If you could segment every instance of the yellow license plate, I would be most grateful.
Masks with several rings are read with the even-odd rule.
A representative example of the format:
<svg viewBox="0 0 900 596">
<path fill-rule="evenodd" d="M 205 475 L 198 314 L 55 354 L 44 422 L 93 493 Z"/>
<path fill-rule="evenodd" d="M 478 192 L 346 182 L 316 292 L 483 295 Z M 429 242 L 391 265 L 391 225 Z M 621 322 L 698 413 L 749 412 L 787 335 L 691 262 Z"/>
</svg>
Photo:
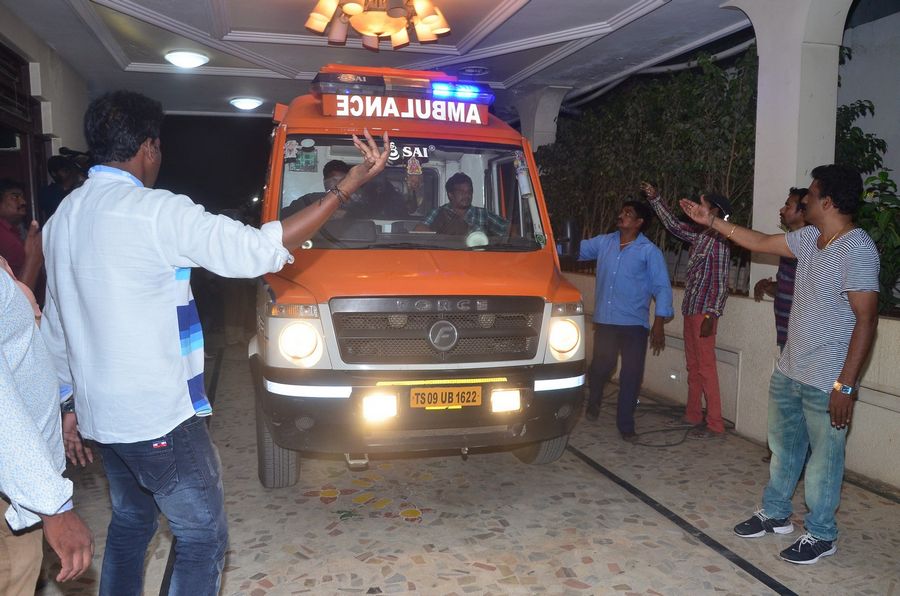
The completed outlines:
<svg viewBox="0 0 900 596">
<path fill-rule="evenodd" d="M 482 403 L 481 386 L 462 386 L 458 387 L 424 387 L 410 388 L 410 407 L 415 408 L 440 409 L 451 408 L 455 409 L 466 406 L 480 406 Z"/>
</svg>

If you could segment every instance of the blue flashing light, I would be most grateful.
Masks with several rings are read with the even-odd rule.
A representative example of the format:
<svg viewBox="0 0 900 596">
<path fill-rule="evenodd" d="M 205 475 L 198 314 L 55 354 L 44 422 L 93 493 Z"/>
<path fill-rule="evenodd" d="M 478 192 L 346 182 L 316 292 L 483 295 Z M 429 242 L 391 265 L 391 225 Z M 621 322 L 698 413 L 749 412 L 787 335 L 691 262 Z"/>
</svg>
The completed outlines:
<svg viewBox="0 0 900 596">
<path fill-rule="evenodd" d="M 462 84 L 456 86 L 454 96 L 461 100 L 472 100 L 476 99 L 481 91 L 478 87 L 473 85 Z"/>
<path fill-rule="evenodd" d="M 438 82 L 434 82 L 432 85 L 432 95 L 435 97 L 445 98 L 449 98 L 453 96 L 453 86 L 449 83 Z"/>
</svg>

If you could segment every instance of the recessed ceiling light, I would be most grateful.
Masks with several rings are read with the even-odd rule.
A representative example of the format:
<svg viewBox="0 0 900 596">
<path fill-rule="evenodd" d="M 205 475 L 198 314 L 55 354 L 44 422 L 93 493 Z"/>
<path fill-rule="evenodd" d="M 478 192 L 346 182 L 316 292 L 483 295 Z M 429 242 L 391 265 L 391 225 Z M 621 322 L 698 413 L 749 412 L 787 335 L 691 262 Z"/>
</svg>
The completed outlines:
<svg viewBox="0 0 900 596">
<path fill-rule="evenodd" d="M 230 100 L 229 103 L 236 108 L 243 110 L 252 110 L 258 108 L 263 102 L 261 99 L 249 97 L 237 97 Z"/>
<path fill-rule="evenodd" d="M 172 51 L 165 54 L 165 59 L 174 65 L 181 68 L 195 68 L 203 65 L 209 62 L 209 57 L 202 54 L 190 51 L 180 51 Z"/>
</svg>

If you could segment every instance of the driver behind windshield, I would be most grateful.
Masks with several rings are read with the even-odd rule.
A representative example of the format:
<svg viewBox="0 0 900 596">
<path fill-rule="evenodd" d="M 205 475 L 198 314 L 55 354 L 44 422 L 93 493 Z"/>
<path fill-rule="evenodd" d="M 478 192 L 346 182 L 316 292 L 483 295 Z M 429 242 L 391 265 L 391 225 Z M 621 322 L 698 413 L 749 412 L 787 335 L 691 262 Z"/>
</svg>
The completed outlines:
<svg viewBox="0 0 900 596">
<path fill-rule="evenodd" d="M 464 235 L 477 230 L 482 231 L 491 236 L 498 236 L 507 234 L 511 224 L 501 217 L 483 208 L 472 206 L 473 194 L 473 184 L 471 178 L 462 172 L 458 172 L 449 178 L 445 185 L 448 197 L 448 203 L 434 209 L 424 218 L 423 223 L 417 226 L 417 230 L 431 230 L 441 234 Z"/>
</svg>

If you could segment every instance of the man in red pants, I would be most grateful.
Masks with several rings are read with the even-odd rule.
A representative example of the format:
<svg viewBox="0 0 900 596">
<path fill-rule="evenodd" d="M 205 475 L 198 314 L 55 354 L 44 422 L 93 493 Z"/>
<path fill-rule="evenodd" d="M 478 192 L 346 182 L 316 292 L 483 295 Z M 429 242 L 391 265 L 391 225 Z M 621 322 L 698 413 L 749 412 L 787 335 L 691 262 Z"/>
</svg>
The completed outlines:
<svg viewBox="0 0 900 596">
<path fill-rule="evenodd" d="M 718 319 L 722 315 L 728 292 L 727 284 L 730 268 L 730 247 L 726 239 L 710 228 L 705 229 L 680 221 L 662 201 L 655 187 L 646 182 L 641 184 L 641 188 L 666 229 L 681 240 L 690 243 L 689 255 L 682 307 L 684 344 L 688 377 L 688 401 L 683 419 L 676 419 L 673 424 L 694 426 L 687 436 L 693 439 L 705 439 L 721 437 L 725 431 L 721 411 L 721 401 L 715 354 L 715 341 Z M 731 213 L 731 205 L 726 197 L 712 192 L 701 195 L 700 202 L 717 216 L 726 219 Z M 704 394 L 706 399 L 705 427 L 702 403 Z"/>
</svg>

